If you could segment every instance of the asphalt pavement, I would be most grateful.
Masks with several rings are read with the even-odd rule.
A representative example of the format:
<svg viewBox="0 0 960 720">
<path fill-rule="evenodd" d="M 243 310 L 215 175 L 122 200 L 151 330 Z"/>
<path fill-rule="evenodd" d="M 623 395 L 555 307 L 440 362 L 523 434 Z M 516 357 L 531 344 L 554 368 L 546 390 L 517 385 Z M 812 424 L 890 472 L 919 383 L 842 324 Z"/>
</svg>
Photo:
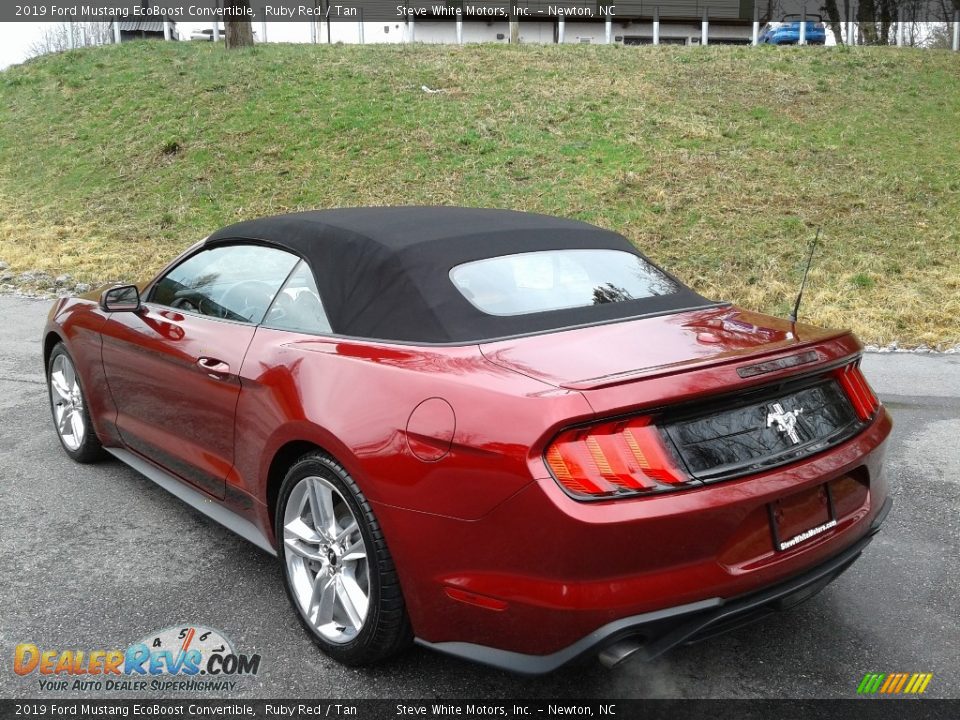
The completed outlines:
<svg viewBox="0 0 960 720">
<path fill-rule="evenodd" d="M 508 698 L 753 697 L 778 698 L 853 697 L 865 672 L 933 672 L 927 697 L 959 697 L 960 487 L 960 355 L 868 354 L 863 368 L 896 421 L 886 461 L 895 504 L 890 517 L 860 560 L 826 590 L 803 605 L 717 638 L 677 649 L 654 663 L 629 662 L 611 671 L 594 662 L 537 678 L 518 677 L 416 648 L 387 666 L 366 670 L 343 668 L 320 653 L 304 633 L 286 599 L 276 561 L 220 527 L 116 460 L 86 467 L 72 463 L 60 449 L 50 420 L 40 356 L 40 337 L 49 302 L 0 295 L 0 697 L 77 697 L 82 694 L 41 691 L 36 674 L 20 678 L 12 671 L 15 645 L 28 642 L 49 649 L 120 649 L 156 630 L 181 625 L 201 625 L 222 630 L 239 652 L 261 654 L 260 674 L 239 680 L 234 691 L 205 695 L 273 698 Z M 130 697 L 135 693 L 93 692 L 89 695 Z"/>
</svg>

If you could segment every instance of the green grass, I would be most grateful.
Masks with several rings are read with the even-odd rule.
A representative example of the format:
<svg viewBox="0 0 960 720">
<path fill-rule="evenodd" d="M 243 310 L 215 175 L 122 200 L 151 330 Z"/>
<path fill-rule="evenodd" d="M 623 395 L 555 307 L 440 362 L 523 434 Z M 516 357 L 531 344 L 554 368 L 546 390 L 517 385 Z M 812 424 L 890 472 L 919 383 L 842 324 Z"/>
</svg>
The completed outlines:
<svg viewBox="0 0 960 720">
<path fill-rule="evenodd" d="M 948 52 L 861 48 L 850 49 L 497 46 L 265 46 L 234 54 L 205 43 L 137 43 L 51 55 L 0 73 L 0 257 L 18 271 L 37 269 L 94 280 L 145 278 L 177 252 L 219 226 L 248 217 L 307 208 L 375 204 L 453 204 L 507 207 L 580 218 L 623 232 L 647 253 L 707 295 L 785 316 L 795 294 L 807 246 L 818 225 L 824 230 L 802 313 L 811 322 L 852 327 L 869 343 L 956 344 L 960 333 L 960 56 Z"/>
</svg>

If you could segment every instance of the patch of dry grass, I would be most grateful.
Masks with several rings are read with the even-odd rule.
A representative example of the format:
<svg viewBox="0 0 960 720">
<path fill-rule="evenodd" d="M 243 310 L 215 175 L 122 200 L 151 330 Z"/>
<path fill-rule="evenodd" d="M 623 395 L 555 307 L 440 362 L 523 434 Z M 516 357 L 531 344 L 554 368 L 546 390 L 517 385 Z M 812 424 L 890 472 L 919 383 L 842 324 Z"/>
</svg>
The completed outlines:
<svg viewBox="0 0 960 720">
<path fill-rule="evenodd" d="M 705 294 L 782 316 L 790 311 L 808 242 L 822 225 L 822 241 L 804 305 L 805 320 L 851 327 L 867 342 L 946 345 L 960 343 L 960 62 L 957 54 L 880 48 L 833 49 L 499 46 L 265 46 L 234 54 L 205 43 L 136 43 L 49 56 L 0 73 L 0 256 L 16 271 L 36 269 L 94 280 L 145 278 L 177 252 L 219 226 L 244 218 L 305 208 L 376 204 L 453 204 L 508 207 L 576 217 L 618 230 Z M 422 84 L 448 92 L 424 94 Z"/>
</svg>

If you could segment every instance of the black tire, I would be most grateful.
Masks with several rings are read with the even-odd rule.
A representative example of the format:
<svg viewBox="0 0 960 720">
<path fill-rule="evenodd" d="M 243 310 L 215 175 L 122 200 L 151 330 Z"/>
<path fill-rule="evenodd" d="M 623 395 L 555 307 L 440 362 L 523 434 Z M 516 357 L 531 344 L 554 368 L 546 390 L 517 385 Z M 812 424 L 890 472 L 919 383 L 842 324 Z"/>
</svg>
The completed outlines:
<svg viewBox="0 0 960 720">
<path fill-rule="evenodd" d="M 396 570 L 379 524 L 368 501 L 346 469 L 330 456 L 318 451 L 303 456 L 287 472 L 280 489 L 275 518 L 278 554 L 287 595 L 301 623 L 323 652 L 340 663 L 350 666 L 364 666 L 382 662 L 404 651 L 412 644 L 413 636 Z M 303 479 L 317 476 L 330 483 L 348 505 L 356 520 L 366 548 L 369 583 L 369 603 L 362 629 L 349 642 L 335 643 L 324 637 L 304 613 L 296 597 L 289 573 L 284 535 L 284 521 L 287 505 L 293 490 Z"/>
<path fill-rule="evenodd" d="M 103 459 L 106 454 L 93 426 L 89 413 L 86 393 L 83 388 L 80 373 L 76 371 L 76 365 L 63 343 L 59 342 L 54 347 L 49 358 L 47 368 L 47 376 L 48 398 L 56 433 L 61 445 L 68 456 L 76 462 L 84 464 L 92 463 Z M 65 361 L 57 361 L 62 357 L 74 370 L 80 402 L 78 413 L 84 425 L 84 430 L 82 438 L 77 447 L 71 447 L 57 427 L 57 416 L 58 396 L 53 386 L 52 381 L 55 366 Z"/>
</svg>

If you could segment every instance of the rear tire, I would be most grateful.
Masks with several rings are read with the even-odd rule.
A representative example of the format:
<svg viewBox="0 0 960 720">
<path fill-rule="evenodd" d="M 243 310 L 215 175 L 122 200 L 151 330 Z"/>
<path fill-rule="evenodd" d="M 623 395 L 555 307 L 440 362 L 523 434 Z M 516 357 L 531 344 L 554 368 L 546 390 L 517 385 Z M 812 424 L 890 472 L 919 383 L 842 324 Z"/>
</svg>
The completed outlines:
<svg viewBox="0 0 960 720">
<path fill-rule="evenodd" d="M 71 459 L 82 464 L 92 463 L 103 458 L 105 453 L 91 421 L 86 400 L 76 367 L 64 344 L 60 342 L 53 349 L 50 355 L 47 370 L 48 393 L 55 429 L 64 450 Z"/>
<path fill-rule="evenodd" d="M 348 472 L 332 458 L 319 451 L 302 457 L 288 472 L 281 485 L 275 519 L 278 553 L 287 594 L 302 624 L 322 651 L 340 663 L 353 666 L 369 665 L 383 661 L 405 650 L 412 643 L 412 633 L 394 564 L 371 506 Z"/>
</svg>

